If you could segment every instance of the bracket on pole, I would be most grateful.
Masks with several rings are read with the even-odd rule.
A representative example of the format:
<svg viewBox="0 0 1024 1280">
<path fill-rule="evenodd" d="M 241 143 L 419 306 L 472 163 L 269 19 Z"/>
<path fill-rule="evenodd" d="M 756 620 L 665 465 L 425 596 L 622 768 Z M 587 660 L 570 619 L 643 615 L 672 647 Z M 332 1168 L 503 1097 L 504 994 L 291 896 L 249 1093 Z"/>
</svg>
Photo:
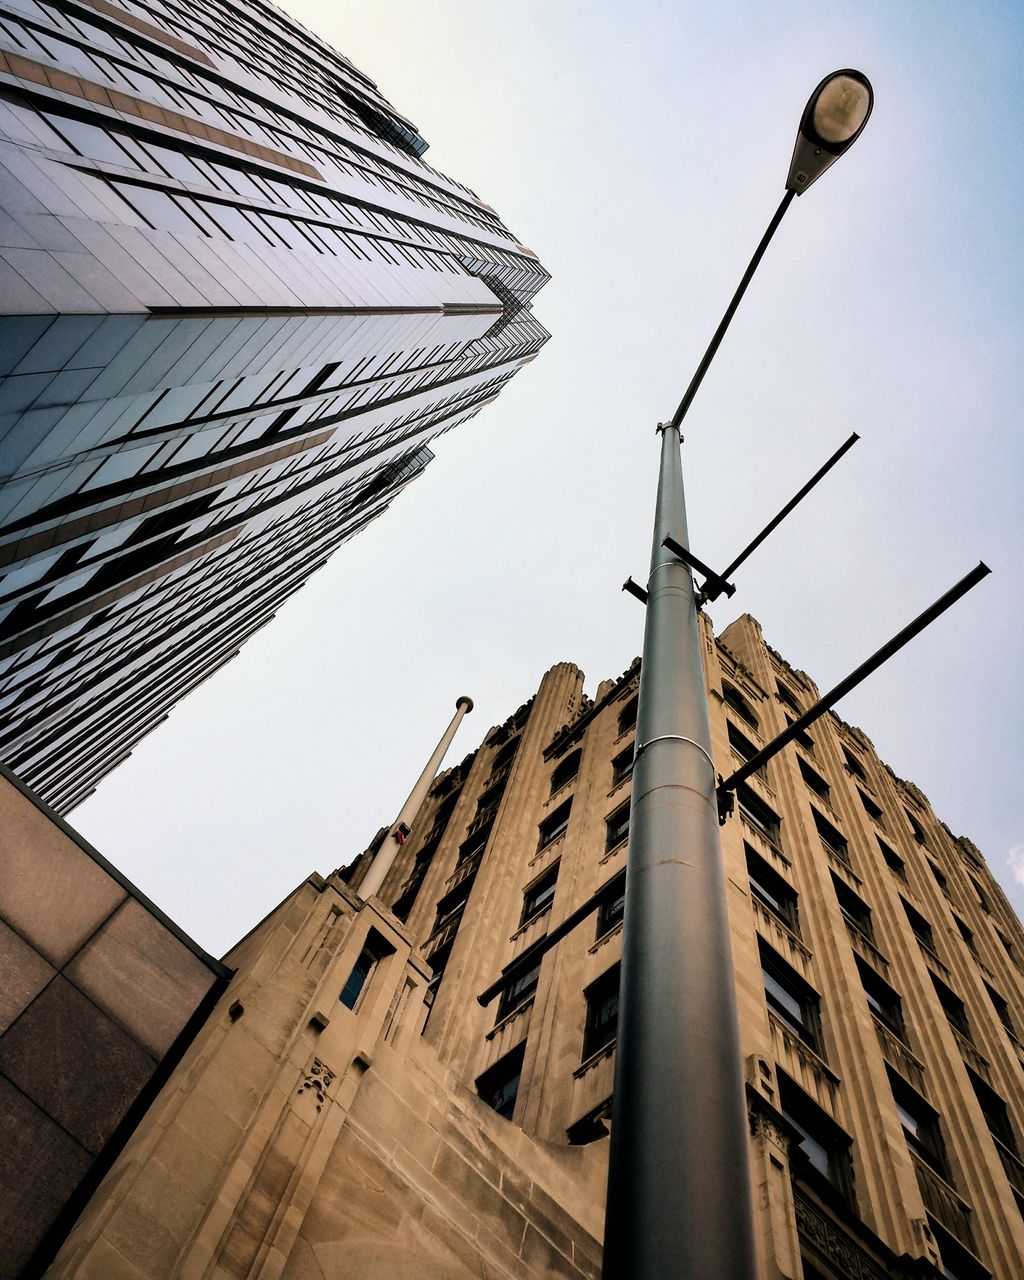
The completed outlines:
<svg viewBox="0 0 1024 1280">
<path fill-rule="evenodd" d="M 635 582 L 630 575 L 622 586 L 621 590 L 629 593 L 646 605 L 648 598 L 648 594 L 647 590 Z"/>
<path fill-rule="evenodd" d="M 701 600 L 714 599 L 723 593 L 730 597 L 736 592 L 735 585 L 726 582 L 724 578 L 717 574 L 669 535 L 663 539 L 662 544 L 689 567 L 702 575 L 706 580 L 700 590 Z"/>
</svg>

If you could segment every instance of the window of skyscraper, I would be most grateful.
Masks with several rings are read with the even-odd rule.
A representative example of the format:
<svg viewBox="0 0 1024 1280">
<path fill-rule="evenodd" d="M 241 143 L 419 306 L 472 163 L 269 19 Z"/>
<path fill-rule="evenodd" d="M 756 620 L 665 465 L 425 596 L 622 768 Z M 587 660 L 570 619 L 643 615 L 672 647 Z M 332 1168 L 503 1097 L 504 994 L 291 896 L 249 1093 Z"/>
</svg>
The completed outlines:
<svg viewBox="0 0 1024 1280">
<path fill-rule="evenodd" d="M 583 1062 L 615 1040 L 617 1030 L 620 970 L 618 964 L 603 974 L 585 991 L 586 1013 L 582 1057 Z"/>
<path fill-rule="evenodd" d="M 555 864 L 524 891 L 522 909 L 519 923 L 520 927 L 551 908 L 556 887 L 559 867 L 559 862 Z"/>
<path fill-rule="evenodd" d="M 609 852 L 625 840 L 628 836 L 630 815 L 630 804 L 627 802 L 614 811 L 606 820 L 606 830 L 605 851 Z"/>
<path fill-rule="evenodd" d="M 744 847 L 749 883 L 752 894 L 794 933 L 799 935 L 798 907 L 798 894 L 750 845 L 745 843 Z"/>
<path fill-rule="evenodd" d="M 500 1115 L 507 1119 L 512 1120 L 519 1086 L 525 1050 L 525 1041 L 504 1056 L 475 1081 L 478 1097 Z"/>
<path fill-rule="evenodd" d="M 751 727 L 756 730 L 759 728 L 758 718 L 747 698 L 729 682 L 722 680 L 722 697 L 726 705 L 732 708 L 735 713 Z"/>
<path fill-rule="evenodd" d="M 577 749 L 564 758 L 555 769 L 552 774 L 550 789 L 550 794 L 553 795 L 563 787 L 577 777 L 579 770 L 582 753 L 582 749 Z"/>
<path fill-rule="evenodd" d="M 565 833 L 571 812 L 572 798 L 570 797 L 539 824 L 538 851 L 548 846 Z"/>
</svg>

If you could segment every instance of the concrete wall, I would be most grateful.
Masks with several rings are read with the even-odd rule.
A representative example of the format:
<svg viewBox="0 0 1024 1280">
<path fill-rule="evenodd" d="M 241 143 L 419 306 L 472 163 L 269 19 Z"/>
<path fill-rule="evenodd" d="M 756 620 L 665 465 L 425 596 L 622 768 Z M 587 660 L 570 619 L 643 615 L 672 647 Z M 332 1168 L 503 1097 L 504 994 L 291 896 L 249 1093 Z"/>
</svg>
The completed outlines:
<svg viewBox="0 0 1024 1280">
<path fill-rule="evenodd" d="M 108 1145 L 213 986 L 226 977 L 226 970 L 192 943 L 0 765 L 0 1206 L 0 1278 L 13 1280 L 56 1223 L 61 1210 L 109 1151 Z"/>
</svg>

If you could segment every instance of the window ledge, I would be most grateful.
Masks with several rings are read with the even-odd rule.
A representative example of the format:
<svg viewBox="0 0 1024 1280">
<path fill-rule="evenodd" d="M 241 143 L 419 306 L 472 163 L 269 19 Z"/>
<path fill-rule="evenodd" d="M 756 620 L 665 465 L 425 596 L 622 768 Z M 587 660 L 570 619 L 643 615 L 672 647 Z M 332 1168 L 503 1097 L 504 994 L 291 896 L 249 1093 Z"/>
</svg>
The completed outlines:
<svg viewBox="0 0 1024 1280">
<path fill-rule="evenodd" d="M 535 857 L 542 855 L 562 841 L 565 837 L 566 832 L 563 830 L 539 847 L 536 852 Z"/>
<path fill-rule="evenodd" d="M 544 803 L 546 806 L 553 800 L 560 796 L 570 788 L 574 783 L 578 781 L 578 773 L 565 782 L 556 790 L 550 793 Z"/>
<path fill-rule="evenodd" d="M 608 798 L 613 796 L 632 779 L 632 772 L 617 783 L 613 785 L 612 789 L 607 793 Z"/>
<path fill-rule="evenodd" d="M 623 923 L 621 919 L 595 941 L 588 950 L 588 954 L 593 954 L 613 938 L 622 932 Z"/>
<path fill-rule="evenodd" d="M 489 1041 L 493 1039 L 534 1006 L 536 995 L 534 993 L 506 1015 L 486 1034 L 485 1039 Z"/>
<path fill-rule="evenodd" d="M 617 1043 L 617 1037 L 611 1039 L 608 1043 L 584 1060 L 573 1072 L 574 1078 L 578 1079 L 584 1076 L 604 1059 L 610 1057 L 615 1050 Z"/>
<path fill-rule="evenodd" d="M 607 850 L 600 860 L 599 865 L 603 865 L 622 851 L 627 848 L 628 844 L 628 835 L 611 848 Z"/>
<path fill-rule="evenodd" d="M 525 932 L 532 927 L 535 923 L 552 910 L 553 902 L 548 902 L 520 925 L 510 937 L 509 941 L 514 942 Z"/>
</svg>

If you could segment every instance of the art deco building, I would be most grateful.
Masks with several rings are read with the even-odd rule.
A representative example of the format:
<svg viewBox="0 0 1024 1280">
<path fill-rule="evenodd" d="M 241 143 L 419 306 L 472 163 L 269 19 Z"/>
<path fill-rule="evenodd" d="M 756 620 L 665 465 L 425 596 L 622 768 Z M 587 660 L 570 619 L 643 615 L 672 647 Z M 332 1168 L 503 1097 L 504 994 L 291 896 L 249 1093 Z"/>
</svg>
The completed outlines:
<svg viewBox="0 0 1024 1280">
<path fill-rule="evenodd" d="M 254 0 L 61 0 L 9 0 L 0 11 L 0 757 L 61 813 L 78 803 L 186 693 L 223 663 L 338 546 L 377 516 L 431 459 L 430 440 L 476 415 L 548 337 L 528 308 L 548 273 L 481 199 L 423 161 L 426 142 L 351 63 L 271 5 Z"/>
<path fill-rule="evenodd" d="M 460 1280 L 476 1277 L 598 1276 L 613 1069 L 638 663 L 585 698 L 581 671 L 563 662 L 546 673 L 535 695 L 458 765 L 439 775 L 379 893 L 363 903 L 357 887 L 384 835 L 348 870 L 307 880 L 226 957 L 237 972 L 226 994 L 83 1216 L 48 1274 L 77 1280 L 179 1276 Z M 830 712 L 743 787 L 722 836 L 748 1106 L 760 1280 L 971 1280 L 1024 1275 L 1024 933 L 975 845 L 945 828 L 917 787 L 894 776 L 864 734 Z M 717 769 L 726 775 L 818 698 L 813 683 L 767 646 L 756 621 L 744 616 L 716 639 L 703 618 L 704 661 Z M 492 1000 L 487 990 L 527 950 L 533 956 Z"/>
</svg>

